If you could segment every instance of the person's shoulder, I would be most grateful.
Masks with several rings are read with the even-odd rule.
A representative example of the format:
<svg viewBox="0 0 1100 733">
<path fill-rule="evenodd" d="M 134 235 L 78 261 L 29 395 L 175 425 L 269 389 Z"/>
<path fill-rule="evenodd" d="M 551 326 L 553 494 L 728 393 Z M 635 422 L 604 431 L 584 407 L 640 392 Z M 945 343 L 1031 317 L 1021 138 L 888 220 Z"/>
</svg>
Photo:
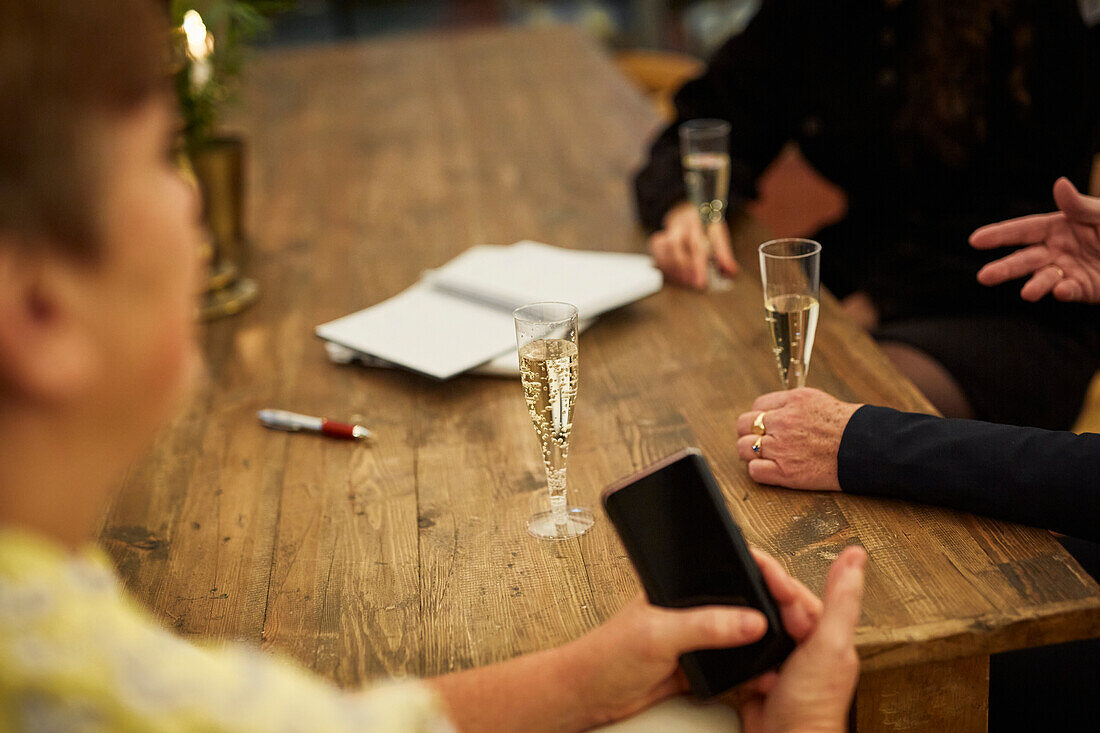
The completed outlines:
<svg viewBox="0 0 1100 733">
<path fill-rule="evenodd" d="M 38 534 L 13 527 L 0 527 L 0 580 L 9 583 L 21 583 L 37 578 L 58 576 L 70 556 L 61 546 Z"/>
<path fill-rule="evenodd" d="M 49 642 L 64 646 L 73 634 L 95 633 L 95 626 L 104 620 L 98 613 L 109 609 L 126 609 L 120 585 L 108 561 L 96 549 L 75 555 L 45 538 L 34 534 L 6 528 L 0 531 L 0 643 L 9 654 L 17 647 Z M 17 656 L 6 658 L 6 663 L 13 664 L 24 658 Z"/>
<path fill-rule="evenodd" d="M 0 530 L 0 708 L 7 707 L 25 729 L 84 730 L 94 726 L 103 708 L 92 702 L 107 698 L 102 685 L 104 658 L 97 653 L 98 643 L 114 616 L 125 613 L 120 587 L 108 562 L 95 551 L 73 554 L 43 536 L 9 528 Z M 83 708 L 66 702 L 79 698 L 88 701 Z"/>
</svg>

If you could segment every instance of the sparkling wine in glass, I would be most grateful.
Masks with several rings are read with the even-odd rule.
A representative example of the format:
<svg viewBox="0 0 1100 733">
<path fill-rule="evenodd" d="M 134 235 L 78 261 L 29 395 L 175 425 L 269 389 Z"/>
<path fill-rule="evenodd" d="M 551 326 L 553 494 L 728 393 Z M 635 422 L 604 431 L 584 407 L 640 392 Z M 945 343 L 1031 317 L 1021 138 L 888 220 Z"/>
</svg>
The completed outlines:
<svg viewBox="0 0 1100 733">
<path fill-rule="evenodd" d="M 578 312 L 574 306 L 563 303 L 544 302 L 522 306 L 513 312 L 516 331 L 521 381 L 528 410 L 540 444 L 549 493 L 550 509 L 536 513 L 527 522 L 527 532 L 540 539 L 559 540 L 583 535 L 594 523 L 594 516 L 589 509 L 567 506 L 567 463 L 578 383 Z"/>
<path fill-rule="evenodd" d="M 719 272 L 713 260 L 712 232 L 714 227 L 723 225 L 727 206 L 730 172 L 729 142 L 730 124 L 724 120 L 712 119 L 697 119 L 682 123 L 678 128 L 680 139 L 682 168 L 688 197 L 698 209 L 703 225 L 708 244 L 708 288 L 721 290 L 728 289 L 729 283 Z"/>
<path fill-rule="evenodd" d="M 760 244 L 759 253 L 767 323 L 781 380 L 787 389 L 805 386 L 818 319 L 821 245 L 813 240 L 791 238 L 774 240 Z"/>
</svg>

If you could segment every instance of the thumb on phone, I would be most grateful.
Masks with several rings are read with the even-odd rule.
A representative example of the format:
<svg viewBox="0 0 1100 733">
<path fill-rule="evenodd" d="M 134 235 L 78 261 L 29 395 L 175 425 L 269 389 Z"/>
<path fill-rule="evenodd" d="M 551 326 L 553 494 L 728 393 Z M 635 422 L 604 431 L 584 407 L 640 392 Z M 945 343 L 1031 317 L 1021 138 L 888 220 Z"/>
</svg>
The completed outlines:
<svg viewBox="0 0 1100 733">
<path fill-rule="evenodd" d="M 819 623 L 808 643 L 830 654 L 853 650 L 854 630 L 859 621 L 864 581 L 864 569 L 867 557 L 866 551 L 862 547 L 850 546 L 843 551 L 830 569 L 826 583 L 823 612 Z"/>
<path fill-rule="evenodd" d="M 707 649 L 719 649 L 743 646 L 759 640 L 766 633 L 768 624 L 764 615 L 757 610 L 746 608 L 714 606 L 707 606 L 698 608 L 682 610 L 664 609 L 658 618 L 660 628 L 656 631 L 670 643 L 678 653 Z"/>
</svg>

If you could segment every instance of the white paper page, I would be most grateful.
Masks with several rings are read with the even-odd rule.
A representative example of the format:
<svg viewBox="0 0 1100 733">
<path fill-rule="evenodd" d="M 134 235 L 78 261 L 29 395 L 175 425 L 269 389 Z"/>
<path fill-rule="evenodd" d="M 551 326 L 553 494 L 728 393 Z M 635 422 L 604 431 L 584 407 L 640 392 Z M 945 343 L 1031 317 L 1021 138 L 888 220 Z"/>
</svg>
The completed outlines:
<svg viewBox="0 0 1100 733">
<path fill-rule="evenodd" d="M 519 378 L 519 367 L 517 351 L 514 344 L 510 349 L 497 357 L 468 371 L 467 374 L 482 376 L 514 378 Z M 399 366 L 377 357 L 347 348 L 331 342 L 326 342 L 325 347 L 329 359 L 335 363 L 342 364 L 349 364 L 355 362 L 363 366 L 375 368 L 400 368 Z M 595 319 L 579 320 L 579 331 L 583 332 L 593 323 Z"/>
<path fill-rule="evenodd" d="M 491 246 L 474 247 L 425 276 L 436 288 L 483 300 L 509 311 L 526 303 L 545 301 L 561 301 L 576 305 L 582 318 L 595 316 L 659 291 L 663 279 L 647 255 L 568 250 L 526 240 L 507 247 Z"/>
<path fill-rule="evenodd" d="M 379 304 L 317 327 L 315 331 L 319 337 L 345 347 L 439 379 L 446 379 L 479 365 L 515 347 L 514 325 L 510 312 L 497 310 L 481 304 L 464 301 L 420 283 Z"/>
</svg>

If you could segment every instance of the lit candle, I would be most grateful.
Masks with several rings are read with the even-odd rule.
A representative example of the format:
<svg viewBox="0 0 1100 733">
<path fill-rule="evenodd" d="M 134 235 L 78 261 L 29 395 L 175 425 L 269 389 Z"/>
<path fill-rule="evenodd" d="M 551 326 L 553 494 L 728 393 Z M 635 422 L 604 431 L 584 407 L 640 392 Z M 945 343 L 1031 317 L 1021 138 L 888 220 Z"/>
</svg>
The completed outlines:
<svg viewBox="0 0 1100 733">
<path fill-rule="evenodd" d="M 184 16 L 182 26 L 186 38 L 187 52 L 192 61 L 190 72 L 190 80 L 193 91 L 197 93 L 209 82 L 212 72 L 212 67 L 209 57 L 213 51 L 214 45 L 214 38 L 208 31 L 200 15 L 195 9 L 187 11 Z"/>
</svg>

